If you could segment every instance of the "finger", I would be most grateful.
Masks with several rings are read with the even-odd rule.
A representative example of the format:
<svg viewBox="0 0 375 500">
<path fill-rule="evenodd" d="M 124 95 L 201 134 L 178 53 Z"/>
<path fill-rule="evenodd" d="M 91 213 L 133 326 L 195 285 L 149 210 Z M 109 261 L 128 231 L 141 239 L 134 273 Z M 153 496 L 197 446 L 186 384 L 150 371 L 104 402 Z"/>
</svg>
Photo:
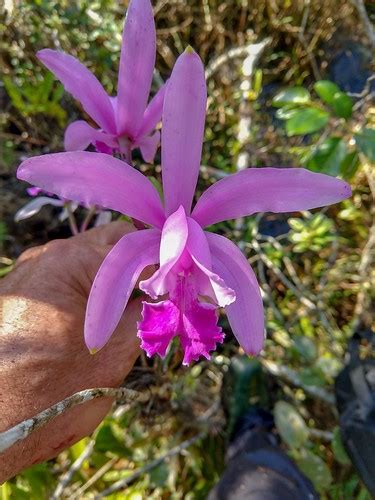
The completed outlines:
<svg viewBox="0 0 375 500">
<path fill-rule="evenodd" d="M 113 245 L 118 242 L 121 237 L 128 233 L 135 231 L 134 226 L 128 222 L 124 221 L 116 221 L 111 223 L 91 229 L 80 234 L 72 237 L 77 243 L 80 242 L 92 245 L 96 245 L 100 246 L 107 245 Z"/>
<path fill-rule="evenodd" d="M 17 266 L 22 263 L 27 261 L 27 260 L 35 258 L 39 256 L 43 251 L 43 246 L 38 246 L 27 249 L 23 252 L 18 258 L 15 264 Z"/>
<path fill-rule="evenodd" d="M 91 356 L 92 364 L 92 369 L 91 373 L 93 378 L 98 377 L 97 383 L 112 385 L 117 385 L 121 384 L 133 365 L 140 352 L 140 341 L 137 335 L 137 323 L 141 320 L 142 298 L 138 297 L 130 302 L 127 306 L 121 319 L 115 331 L 110 340 L 103 349 Z"/>
</svg>

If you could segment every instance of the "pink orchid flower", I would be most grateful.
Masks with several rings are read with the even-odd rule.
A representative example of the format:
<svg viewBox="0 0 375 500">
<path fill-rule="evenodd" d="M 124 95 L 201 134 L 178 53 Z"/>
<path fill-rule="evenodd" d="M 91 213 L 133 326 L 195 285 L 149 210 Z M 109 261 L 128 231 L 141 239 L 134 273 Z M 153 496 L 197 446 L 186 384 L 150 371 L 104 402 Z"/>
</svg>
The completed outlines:
<svg viewBox="0 0 375 500">
<path fill-rule="evenodd" d="M 254 355 L 262 349 L 264 338 L 264 316 L 261 296 L 255 275 L 245 257 L 234 243 L 220 235 L 204 231 L 205 227 L 226 220 L 251 215 L 258 212 L 286 212 L 311 209 L 338 202 L 351 195 L 350 186 L 342 180 L 303 169 L 271 168 L 250 168 L 220 180 L 205 191 L 191 211 L 191 206 L 199 173 L 206 108 L 206 88 L 203 65 L 197 54 L 188 48 L 177 60 L 166 90 L 163 112 L 162 145 L 162 167 L 164 207 L 155 188 L 145 176 L 120 160 L 98 153 L 83 152 L 52 154 L 28 159 L 19 167 L 18 177 L 63 196 L 90 204 L 98 204 L 135 218 L 152 227 L 125 235 L 112 249 L 102 264 L 94 281 L 88 302 L 85 325 L 85 341 L 92 353 L 104 346 L 117 326 L 142 270 L 152 264 L 159 264 L 158 270 L 148 279 L 140 282 L 138 287 L 154 299 L 168 294 L 168 298 L 155 303 L 143 303 L 142 319 L 137 326 L 142 347 L 148 355 L 158 354 L 164 356 L 173 337 L 179 336 L 184 353 L 183 363 L 187 365 L 201 356 L 209 358 L 209 353 L 224 336 L 217 324 L 216 307 L 224 306 L 234 334 L 245 351 Z"/>
<path fill-rule="evenodd" d="M 30 218 L 39 213 L 44 206 L 49 205 L 57 207 L 61 207 L 61 211 L 58 216 L 59 222 L 63 222 L 69 218 L 69 212 L 74 213 L 78 208 L 79 204 L 68 200 L 54 198 L 53 193 L 44 192 L 43 190 L 37 187 L 34 186 L 26 189 L 26 191 L 32 198 L 32 200 L 28 202 L 17 211 L 14 216 L 14 221 L 19 222 Z M 99 206 L 96 211 L 96 218 L 93 226 L 96 227 L 110 223 L 112 219 L 112 214 L 110 211 L 102 210 Z M 69 205 L 69 211 L 67 206 L 67 205 Z"/>
<path fill-rule="evenodd" d="M 147 106 L 151 86 L 156 53 L 156 35 L 152 8 L 150 0 L 130 0 L 124 27 L 118 79 L 118 96 L 113 98 L 109 96 L 95 76 L 75 58 L 61 51 L 45 49 L 38 52 L 37 56 L 50 71 L 62 82 L 66 89 L 79 101 L 86 112 L 100 126 L 99 130 L 92 127 L 83 120 L 74 121 L 66 129 L 64 142 L 66 151 L 85 150 L 91 142 L 100 152 L 120 151 L 131 163 L 131 150 L 139 147 L 145 162 L 153 162 L 160 139 L 160 132 L 155 130 L 156 125 L 160 121 L 165 90 L 164 84 Z"/>
</svg>

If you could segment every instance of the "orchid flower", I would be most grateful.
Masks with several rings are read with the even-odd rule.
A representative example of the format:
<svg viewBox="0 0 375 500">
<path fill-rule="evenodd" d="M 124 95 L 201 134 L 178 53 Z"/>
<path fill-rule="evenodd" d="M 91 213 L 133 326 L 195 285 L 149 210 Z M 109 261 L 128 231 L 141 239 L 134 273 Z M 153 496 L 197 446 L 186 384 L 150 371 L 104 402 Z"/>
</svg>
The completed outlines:
<svg viewBox="0 0 375 500">
<path fill-rule="evenodd" d="M 47 205 L 58 207 L 62 209 L 58 216 L 59 222 L 63 222 L 69 218 L 69 213 L 74 213 L 77 209 L 79 205 L 78 203 L 58 198 L 54 198 L 52 193 L 46 192 L 37 187 L 34 186 L 26 189 L 27 192 L 33 199 L 20 208 L 14 215 L 14 221 L 19 222 L 30 218 L 39 213 L 42 208 Z M 94 224 L 95 227 L 101 226 L 111 222 L 112 216 L 112 212 L 97 208 L 95 212 L 96 214 L 96 218 Z M 67 206 L 69 203 L 69 210 Z"/>
<path fill-rule="evenodd" d="M 52 193 L 45 192 L 39 188 L 34 186 L 26 189 L 27 194 L 33 198 L 23 206 L 15 213 L 14 217 L 15 223 L 30 218 L 39 213 L 43 206 L 49 205 L 62 208 L 58 218 L 60 222 L 64 222 L 68 217 L 68 211 L 66 207 L 66 203 L 70 203 L 70 211 L 73 213 L 78 207 L 78 203 L 74 202 L 70 202 L 59 198 L 54 198 Z"/>
<path fill-rule="evenodd" d="M 90 117 L 96 122 L 100 129 L 93 128 L 83 120 L 74 121 L 66 129 L 64 143 L 66 151 L 84 150 L 91 144 L 95 145 L 100 152 L 121 152 L 131 163 L 131 149 L 139 148 L 145 161 L 152 162 L 160 141 L 160 132 L 155 130 L 156 125 L 160 121 L 165 90 L 164 84 L 147 106 L 151 86 L 156 52 L 156 35 L 152 8 L 150 0 L 131 0 L 127 13 L 123 33 L 118 80 L 118 97 L 110 97 L 95 76 L 75 58 L 61 51 L 45 49 L 38 52 L 37 56 L 43 63 L 63 84 L 66 90 L 76 98 Z"/>
<path fill-rule="evenodd" d="M 153 299 L 168 295 L 158 302 L 143 302 L 142 320 L 137 324 L 141 345 L 149 356 L 156 354 L 164 356 L 173 337 L 179 336 L 184 353 L 183 363 L 187 365 L 201 356 L 209 358 L 209 354 L 224 337 L 222 330 L 217 326 L 217 306 L 224 306 L 234 334 L 245 351 L 251 355 L 261 351 L 264 339 L 264 316 L 261 296 L 255 275 L 245 257 L 234 243 L 221 235 L 203 231 L 206 227 L 219 222 L 265 211 L 286 212 L 311 209 L 338 202 L 350 196 L 350 186 L 342 180 L 303 169 L 285 168 L 249 168 L 218 181 L 204 192 L 192 211 L 191 207 L 199 173 L 206 108 L 206 88 L 203 65 L 198 55 L 189 48 L 177 60 L 166 90 L 163 112 L 162 145 L 162 172 L 164 207 L 154 186 L 145 176 L 122 161 L 101 153 L 79 152 L 54 154 L 28 159 L 18 169 L 18 178 L 34 183 L 59 195 L 90 204 L 99 204 L 140 220 L 151 227 L 125 235 L 108 254 L 97 273 L 88 301 L 85 324 L 85 341 L 91 352 L 95 352 L 106 344 L 118 324 L 131 294 L 143 269 L 152 264 L 160 265 L 150 278 L 140 282 L 138 287 Z"/>
</svg>

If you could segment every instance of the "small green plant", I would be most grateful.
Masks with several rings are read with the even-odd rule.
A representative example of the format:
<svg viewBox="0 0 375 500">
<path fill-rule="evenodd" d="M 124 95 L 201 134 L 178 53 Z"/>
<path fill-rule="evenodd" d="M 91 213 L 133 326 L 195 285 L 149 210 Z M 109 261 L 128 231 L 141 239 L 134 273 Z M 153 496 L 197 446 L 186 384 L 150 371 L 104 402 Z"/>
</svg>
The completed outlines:
<svg viewBox="0 0 375 500">
<path fill-rule="evenodd" d="M 333 231 L 334 231 L 334 226 L 333 221 L 320 212 L 319 213 L 302 218 L 290 218 L 288 221 L 292 229 L 289 234 L 289 238 L 293 244 L 293 248 L 294 252 L 301 253 L 309 251 L 313 251 L 317 252 L 330 244 L 335 238 Z"/>
<path fill-rule="evenodd" d="M 272 104 L 277 108 L 276 117 L 285 122 L 286 133 L 289 137 L 313 134 L 311 143 L 294 149 L 300 159 L 302 165 L 313 171 L 320 172 L 335 176 L 339 175 L 346 179 L 352 178 L 360 164 L 360 152 L 371 161 L 375 161 L 375 129 L 366 127 L 360 132 L 356 132 L 356 123 L 352 98 L 334 83 L 327 80 L 320 80 L 315 83 L 313 87 L 316 97 L 312 96 L 308 89 L 298 86 L 286 89 L 278 93 L 274 98 Z M 316 135 L 319 131 L 322 135 L 320 137 Z"/>
<path fill-rule="evenodd" d="M 46 115 L 56 119 L 61 128 L 66 124 L 66 111 L 60 106 L 60 101 L 64 92 L 63 85 L 54 83 L 54 77 L 52 73 L 47 73 L 40 82 L 36 85 L 31 84 L 26 81 L 22 81 L 22 85 L 18 85 L 9 77 L 4 77 L 4 85 L 11 100 L 14 107 L 24 116 L 30 116 L 38 114 Z"/>
</svg>

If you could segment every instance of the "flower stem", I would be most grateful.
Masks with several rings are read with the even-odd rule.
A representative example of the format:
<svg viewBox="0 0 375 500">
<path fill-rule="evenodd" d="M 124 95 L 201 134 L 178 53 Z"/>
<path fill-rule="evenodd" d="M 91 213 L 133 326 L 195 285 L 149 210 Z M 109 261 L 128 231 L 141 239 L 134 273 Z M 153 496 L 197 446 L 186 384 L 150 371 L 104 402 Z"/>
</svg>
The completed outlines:
<svg viewBox="0 0 375 500">
<path fill-rule="evenodd" d="M 126 146 L 124 150 L 124 154 L 126 163 L 127 163 L 131 166 L 133 166 L 132 160 L 132 156 L 131 145 L 129 141 L 127 141 Z"/>
<path fill-rule="evenodd" d="M 74 215 L 71 209 L 71 203 L 69 202 L 67 202 L 65 206 L 66 209 L 68 214 L 68 220 L 71 232 L 73 236 L 74 236 L 80 233 L 79 232 L 76 220 Z"/>
<path fill-rule="evenodd" d="M 97 207 L 94 206 L 90 207 L 81 225 L 80 230 L 81 233 L 86 231 L 90 223 L 96 212 L 96 208 Z"/>
</svg>

